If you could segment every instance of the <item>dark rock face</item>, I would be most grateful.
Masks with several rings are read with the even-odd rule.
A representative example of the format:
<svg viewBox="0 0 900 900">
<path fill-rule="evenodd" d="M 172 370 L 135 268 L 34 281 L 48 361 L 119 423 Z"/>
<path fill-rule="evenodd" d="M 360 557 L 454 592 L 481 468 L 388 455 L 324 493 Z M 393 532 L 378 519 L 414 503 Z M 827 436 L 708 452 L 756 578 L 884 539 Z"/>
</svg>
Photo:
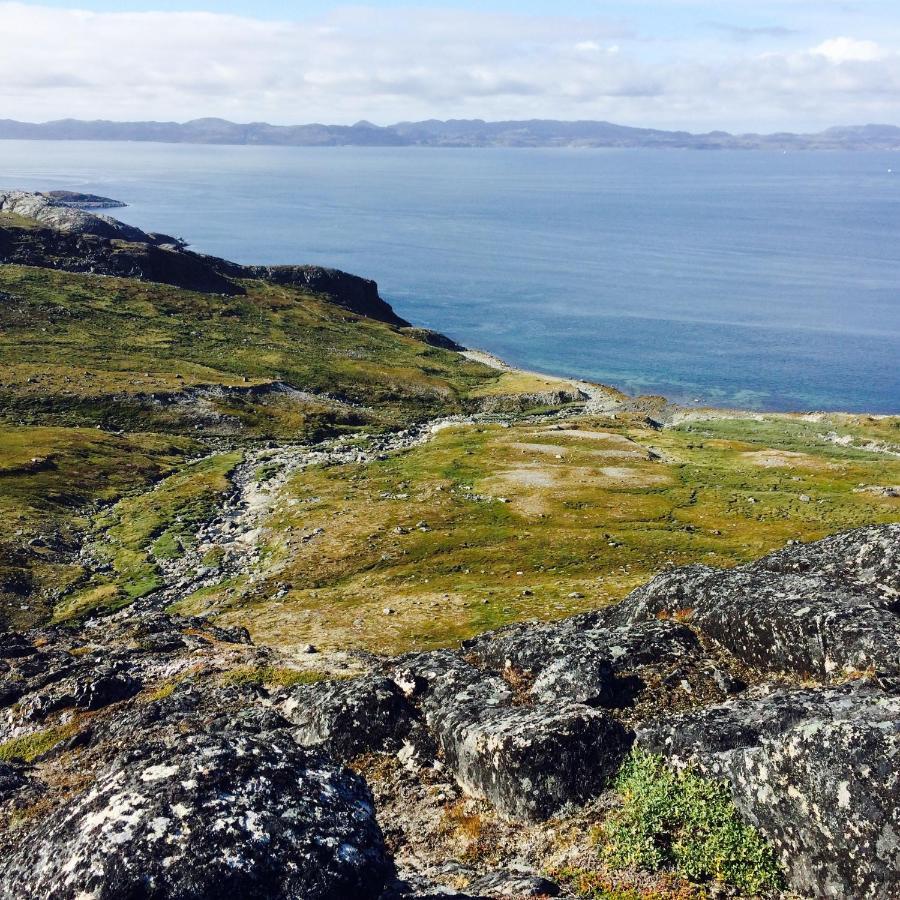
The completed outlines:
<svg viewBox="0 0 900 900">
<path fill-rule="evenodd" d="M 0 802 L 27 784 L 28 779 L 23 773 L 20 768 L 7 763 L 0 762 Z"/>
<path fill-rule="evenodd" d="M 889 677 L 900 673 L 900 525 L 868 528 L 836 536 L 804 547 L 790 547 L 745 567 L 724 571 L 692 566 L 659 576 L 630 596 L 609 617 L 621 624 L 641 622 L 659 615 L 682 614 L 698 629 L 744 662 L 761 670 L 811 676 L 822 679 L 848 672 L 872 669 Z"/>
<path fill-rule="evenodd" d="M 472 794 L 487 800 L 509 819 L 544 820 L 571 804 L 580 804 L 599 794 L 616 771 L 628 747 L 627 735 L 621 725 L 604 713 L 579 704 L 561 704 L 557 706 L 503 708 L 475 716 L 462 705 L 430 720 L 438 731 L 445 757 L 460 784 Z"/>
<path fill-rule="evenodd" d="M 128 752 L 101 773 L 90 791 L 46 821 L 39 841 L 29 842 L 0 865 L 0 880 L 5 896 L 68 900 L 89 896 L 104 900 L 140 897 L 216 899 L 225 896 L 302 900 L 378 897 L 389 869 L 368 791 L 361 780 L 317 755 L 297 747 L 286 733 L 247 734 L 239 732 L 192 735 L 174 745 L 152 744 Z"/>
<path fill-rule="evenodd" d="M 848 719 L 831 721 L 826 717 L 809 719 L 778 738 L 764 740 L 758 748 L 738 755 L 730 775 L 738 805 L 777 848 L 792 888 L 809 896 L 832 897 L 896 897 L 900 892 L 900 703 L 897 697 L 854 707 Z M 758 800 L 765 793 L 768 803 Z"/>
<path fill-rule="evenodd" d="M 705 659 L 705 653 L 693 632 L 677 622 L 656 620 L 623 627 L 605 627 L 594 613 L 546 625 L 513 626 L 494 635 L 486 635 L 466 643 L 465 650 L 488 665 L 529 682 L 529 694 L 537 700 L 546 701 L 566 699 L 595 706 L 613 707 L 628 706 L 635 695 L 646 687 L 646 680 L 655 672 L 669 671 L 676 662 L 681 667 Z"/>
<path fill-rule="evenodd" d="M 377 285 L 374 281 L 345 273 L 341 271 L 317 266 L 280 265 L 276 266 L 255 266 L 243 267 L 243 277 L 257 278 L 276 284 L 297 287 L 327 296 L 336 304 L 358 314 L 399 326 L 408 326 L 408 322 L 400 318 L 386 302 L 379 297 Z"/>
<path fill-rule="evenodd" d="M 410 728 L 414 712 L 395 683 L 386 678 L 360 678 L 343 681 L 331 681 L 294 688 L 276 700 L 276 708 L 296 727 L 295 738 L 302 746 L 320 746 L 337 760 L 346 761 L 365 752 L 398 752 Z"/>
<path fill-rule="evenodd" d="M 190 290 L 231 295 L 245 293 L 242 287 L 221 274 L 197 255 L 171 246 L 158 246 L 150 242 L 108 238 L 94 234 L 43 228 L 23 229 L 0 227 L 0 263 L 42 267 L 74 272 L 138 279 L 172 285 Z"/>
</svg>

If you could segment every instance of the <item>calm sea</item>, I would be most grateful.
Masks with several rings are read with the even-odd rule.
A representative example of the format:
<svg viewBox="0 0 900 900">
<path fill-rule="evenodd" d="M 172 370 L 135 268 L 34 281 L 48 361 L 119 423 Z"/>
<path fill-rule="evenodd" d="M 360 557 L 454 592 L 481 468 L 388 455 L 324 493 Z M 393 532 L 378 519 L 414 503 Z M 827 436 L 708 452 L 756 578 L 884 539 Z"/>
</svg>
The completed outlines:
<svg viewBox="0 0 900 900">
<path fill-rule="evenodd" d="M 378 279 L 383 294 L 404 317 L 528 368 L 609 382 L 632 392 L 659 392 L 676 399 L 771 409 L 839 409 L 900 413 L 900 154 L 820 152 L 799 153 L 612 150 L 482 150 L 223 147 L 143 144 L 0 142 L 0 187 L 68 188 L 106 194 L 131 204 L 116 215 L 143 228 L 186 236 L 196 249 L 244 262 L 317 262 Z"/>
</svg>

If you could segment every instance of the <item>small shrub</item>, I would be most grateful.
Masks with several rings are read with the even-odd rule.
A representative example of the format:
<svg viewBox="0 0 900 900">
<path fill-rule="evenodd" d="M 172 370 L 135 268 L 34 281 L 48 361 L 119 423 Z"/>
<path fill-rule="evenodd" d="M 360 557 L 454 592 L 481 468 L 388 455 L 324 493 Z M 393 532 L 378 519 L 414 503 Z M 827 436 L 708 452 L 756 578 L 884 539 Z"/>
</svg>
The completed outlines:
<svg viewBox="0 0 900 900">
<path fill-rule="evenodd" d="M 636 749 L 623 766 L 615 785 L 622 798 L 622 806 L 611 814 L 603 826 L 602 835 L 606 842 L 602 852 L 608 864 L 620 867 L 632 866 L 655 870 L 668 865 L 687 878 L 696 881 L 712 878 L 751 893 L 779 887 L 781 879 L 772 850 L 755 829 L 739 819 L 725 784 L 708 780 L 688 771 L 679 772 L 667 767 L 660 757 Z"/>
</svg>

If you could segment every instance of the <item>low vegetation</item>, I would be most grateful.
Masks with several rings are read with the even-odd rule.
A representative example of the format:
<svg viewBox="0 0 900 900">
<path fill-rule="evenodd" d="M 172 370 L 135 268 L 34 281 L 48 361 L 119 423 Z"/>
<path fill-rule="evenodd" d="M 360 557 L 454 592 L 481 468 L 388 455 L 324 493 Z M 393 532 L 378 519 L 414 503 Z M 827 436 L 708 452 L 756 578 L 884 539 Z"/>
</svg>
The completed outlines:
<svg viewBox="0 0 900 900">
<path fill-rule="evenodd" d="M 667 867 L 694 881 L 714 879 L 751 894 L 781 887 L 782 881 L 772 850 L 754 829 L 739 818 L 724 784 L 706 779 L 690 771 L 677 771 L 668 767 L 661 758 L 641 751 L 633 751 L 620 773 L 615 786 L 621 798 L 621 806 L 608 817 L 602 829 L 602 856 L 613 868 L 635 867 L 656 870 Z"/>
<path fill-rule="evenodd" d="M 324 673 L 311 670 L 301 670 L 282 667 L 263 666 L 235 668 L 223 674 L 222 683 L 226 685 L 251 685 L 264 686 L 270 688 L 287 688 L 299 685 L 315 683 L 329 677 Z"/>
<path fill-rule="evenodd" d="M 314 438 L 334 429 L 396 424 L 456 408 L 469 392 L 498 380 L 500 373 L 452 352 L 432 346 L 387 324 L 358 316 L 300 290 L 254 281 L 245 282 L 247 295 L 230 297 L 197 293 L 159 284 L 5 265 L 0 270 L 0 418 L 11 421 L 155 431 L 234 435 Z M 272 391 L 266 386 L 286 383 L 298 389 L 294 392 Z"/>
<path fill-rule="evenodd" d="M 556 618 L 612 602 L 667 567 L 697 562 L 726 567 L 749 561 L 794 539 L 812 540 L 845 528 L 900 519 L 900 498 L 865 487 L 900 483 L 900 458 L 836 443 L 819 436 L 836 429 L 859 440 L 896 432 L 896 422 L 836 417 L 813 423 L 797 417 L 740 418 L 691 422 L 661 431 L 637 416 L 619 416 L 518 422 L 511 427 L 490 424 L 447 427 L 422 446 L 373 463 L 307 469 L 293 478 L 265 526 L 266 558 L 258 579 L 240 586 L 231 582 L 186 599 L 178 608 L 186 612 L 216 611 L 227 623 L 247 625 L 257 640 L 280 646 L 313 643 L 324 648 L 356 648 L 388 653 L 446 645 L 486 629 L 529 618 Z"/>
<path fill-rule="evenodd" d="M 0 744 L 0 761 L 6 762 L 17 761 L 31 763 L 50 751 L 64 741 L 74 736 L 79 730 L 77 723 L 70 723 L 63 725 L 53 726 Z"/>
<path fill-rule="evenodd" d="M 230 486 L 229 476 L 242 457 L 239 452 L 214 455 L 188 464 L 147 492 L 124 499 L 94 519 L 93 528 L 99 539 L 92 549 L 102 569 L 109 569 L 108 574 L 94 575 L 85 586 L 73 592 L 55 611 L 55 619 L 62 620 L 100 609 L 116 609 L 159 588 L 162 582 L 157 564 L 159 560 L 177 557 L 191 544 L 197 528 L 215 513 L 217 503 Z"/>
</svg>

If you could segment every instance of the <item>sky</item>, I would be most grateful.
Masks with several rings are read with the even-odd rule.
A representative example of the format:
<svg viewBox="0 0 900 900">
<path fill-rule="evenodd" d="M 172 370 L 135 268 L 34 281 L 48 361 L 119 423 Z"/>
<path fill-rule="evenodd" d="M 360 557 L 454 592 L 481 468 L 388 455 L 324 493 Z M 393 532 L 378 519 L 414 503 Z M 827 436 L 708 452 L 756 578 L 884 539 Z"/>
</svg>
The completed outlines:
<svg viewBox="0 0 900 900">
<path fill-rule="evenodd" d="M 900 0 L 562 0 L 439 0 L 412 4 L 398 0 L 361 2 L 251 0 L 44 0 L 40 3 L 0 1 L 0 117 L 39 122 L 63 117 L 178 121 L 207 116 L 285 124 L 316 122 L 347 124 L 364 119 L 380 124 L 429 118 L 522 119 L 526 118 L 601 119 L 629 125 L 702 131 L 812 131 L 831 126 L 874 122 L 900 125 Z"/>
</svg>

